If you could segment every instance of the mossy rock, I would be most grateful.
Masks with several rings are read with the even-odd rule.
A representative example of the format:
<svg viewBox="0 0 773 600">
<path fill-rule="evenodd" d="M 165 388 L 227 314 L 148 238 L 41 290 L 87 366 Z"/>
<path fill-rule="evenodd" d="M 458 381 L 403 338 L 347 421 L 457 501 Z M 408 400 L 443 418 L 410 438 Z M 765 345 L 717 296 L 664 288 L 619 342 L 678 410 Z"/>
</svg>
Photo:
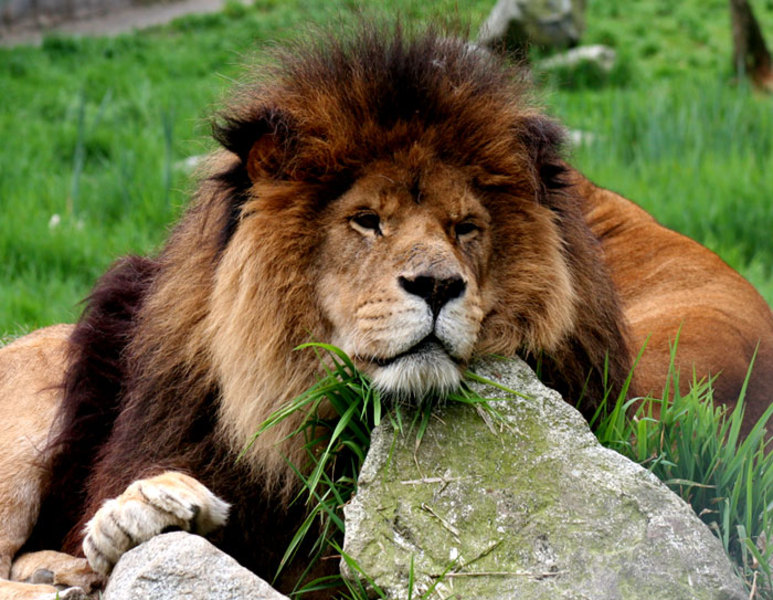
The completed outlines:
<svg viewBox="0 0 773 600">
<path fill-rule="evenodd" d="M 540 382 L 523 362 L 490 360 L 477 365 L 476 372 L 524 395 L 510 395 L 494 387 L 481 386 L 476 390 L 485 397 L 502 399 L 493 404 L 502 419 L 486 420 L 472 406 L 448 405 L 428 427 L 417 449 L 414 434 L 401 436 L 384 424 L 373 433 L 372 446 L 360 476 L 358 495 L 345 509 L 347 531 L 344 550 L 389 598 L 409 598 L 409 581 L 413 581 L 413 599 L 435 586 L 430 598 L 483 599 L 538 599 L 648 600 L 652 598 L 736 600 L 746 597 L 718 540 L 686 504 L 646 470 L 613 451 L 601 447 L 578 412 Z M 348 577 L 359 576 L 343 566 Z"/>
</svg>

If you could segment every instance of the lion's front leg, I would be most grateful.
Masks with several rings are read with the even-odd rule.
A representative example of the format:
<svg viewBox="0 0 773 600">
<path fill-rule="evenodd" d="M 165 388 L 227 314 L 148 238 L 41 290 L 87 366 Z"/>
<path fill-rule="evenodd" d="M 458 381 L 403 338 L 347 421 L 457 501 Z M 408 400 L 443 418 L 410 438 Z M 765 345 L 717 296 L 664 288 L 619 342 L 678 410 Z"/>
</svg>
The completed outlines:
<svg viewBox="0 0 773 600">
<path fill-rule="evenodd" d="M 86 556 L 92 568 L 99 573 L 108 574 L 124 552 L 172 527 L 203 535 L 225 524 L 230 506 L 193 477 L 177 472 L 169 471 L 151 478 L 138 480 L 131 484 L 119 497 L 106 501 L 87 524 L 83 547 Z"/>
</svg>

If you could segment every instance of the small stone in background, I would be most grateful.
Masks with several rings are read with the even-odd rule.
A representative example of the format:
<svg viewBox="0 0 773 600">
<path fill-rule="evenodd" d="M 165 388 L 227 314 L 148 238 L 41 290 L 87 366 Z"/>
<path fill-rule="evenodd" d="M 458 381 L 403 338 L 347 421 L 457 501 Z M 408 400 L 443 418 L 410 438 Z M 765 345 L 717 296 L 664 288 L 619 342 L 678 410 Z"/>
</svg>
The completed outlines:
<svg viewBox="0 0 773 600">
<path fill-rule="evenodd" d="M 538 69 L 543 71 L 547 71 L 561 68 L 570 69 L 578 67 L 581 63 L 591 63 L 596 66 L 602 71 L 606 73 L 610 73 L 614 67 L 617 59 L 616 53 L 612 48 L 602 45 L 591 45 L 577 47 L 560 54 L 555 55 L 540 61 L 537 65 Z"/>
<path fill-rule="evenodd" d="M 511 50 L 521 50 L 529 45 L 556 48 L 572 47 L 578 43 L 585 28 L 584 14 L 585 10 L 585 0 L 499 0 L 494 7 L 480 30 L 478 42 L 489 47 L 501 44 Z"/>
</svg>

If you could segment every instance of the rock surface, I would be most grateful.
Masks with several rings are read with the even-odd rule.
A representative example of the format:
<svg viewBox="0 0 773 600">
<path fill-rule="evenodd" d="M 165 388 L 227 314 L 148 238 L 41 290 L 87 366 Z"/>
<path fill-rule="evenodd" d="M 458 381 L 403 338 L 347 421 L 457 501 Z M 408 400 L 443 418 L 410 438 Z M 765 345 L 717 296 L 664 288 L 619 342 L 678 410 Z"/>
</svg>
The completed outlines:
<svg viewBox="0 0 773 600">
<path fill-rule="evenodd" d="M 386 424 L 376 430 L 360 479 L 358 495 L 345 509 L 347 529 L 344 549 L 390 598 L 408 598 L 409 577 L 414 579 L 414 599 L 436 583 L 434 598 L 493 599 L 649 600 L 653 598 L 739 600 L 746 597 L 717 539 L 682 500 L 644 469 L 612 451 L 601 447 L 578 412 L 541 384 L 523 362 L 489 360 L 478 365 L 476 372 L 526 396 L 514 396 L 493 387 L 480 386 L 478 392 L 487 398 L 508 398 L 492 404 L 503 420 L 487 423 L 470 406 L 451 405 L 429 426 L 418 449 L 414 450 L 415 434 L 400 437 Z"/>
<path fill-rule="evenodd" d="M 578 43 L 584 30 L 584 20 L 585 0 L 499 0 L 494 7 L 480 30 L 479 39 L 480 44 L 489 46 L 502 43 L 511 48 L 520 48 L 526 43 L 552 47 L 566 47 Z"/>
<path fill-rule="evenodd" d="M 126 553 L 117 563 L 102 597 L 103 600 L 135 600 L 139 599 L 190 600 L 288 600 L 285 596 L 276 591 L 267 583 L 240 565 L 233 559 L 216 548 L 203 537 L 183 532 L 174 532 L 157 536 Z"/>
</svg>

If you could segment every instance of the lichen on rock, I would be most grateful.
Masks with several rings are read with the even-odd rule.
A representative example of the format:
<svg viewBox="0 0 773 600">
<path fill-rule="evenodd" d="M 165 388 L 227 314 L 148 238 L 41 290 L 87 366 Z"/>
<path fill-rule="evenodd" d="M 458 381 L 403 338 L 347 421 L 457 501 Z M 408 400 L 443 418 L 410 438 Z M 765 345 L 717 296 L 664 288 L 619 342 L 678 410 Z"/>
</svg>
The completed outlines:
<svg viewBox="0 0 773 600">
<path fill-rule="evenodd" d="M 396 434 L 388 424 L 382 425 L 372 435 L 372 445 L 360 476 L 358 493 L 345 509 L 346 529 L 345 552 L 355 560 L 365 574 L 391 598 L 409 598 L 409 579 L 414 581 L 413 598 L 435 585 L 432 597 L 489 599 L 648 599 L 654 598 L 742 600 L 744 591 L 718 541 L 687 504 L 643 468 L 620 455 L 599 445 L 580 414 L 555 392 L 545 388 L 522 361 L 489 359 L 476 365 L 475 372 L 521 394 L 512 396 L 495 387 L 474 384 L 482 397 L 499 399 L 492 404 L 501 418 L 487 424 L 470 405 L 448 404 L 428 427 L 417 450 L 414 437 Z M 346 576 L 359 576 L 343 565 Z"/>
</svg>

